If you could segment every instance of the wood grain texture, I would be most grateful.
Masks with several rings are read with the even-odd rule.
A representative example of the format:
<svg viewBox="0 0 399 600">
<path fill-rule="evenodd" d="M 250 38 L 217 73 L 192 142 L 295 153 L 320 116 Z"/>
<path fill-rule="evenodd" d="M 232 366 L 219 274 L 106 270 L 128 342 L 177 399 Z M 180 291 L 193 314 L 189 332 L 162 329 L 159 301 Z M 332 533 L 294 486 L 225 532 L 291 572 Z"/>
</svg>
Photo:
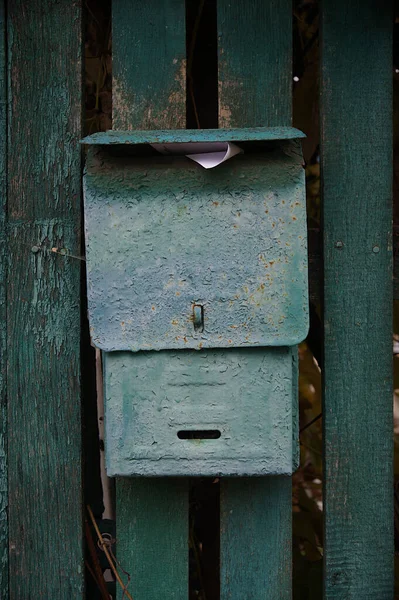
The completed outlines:
<svg viewBox="0 0 399 600">
<path fill-rule="evenodd" d="M 185 128 L 185 4 L 183 0 L 160 0 L 151 3 L 139 2 L 132 0 L 119 0 L 113 3 L 113 129 L 154 129 Z M 126 571 L 132 574 L 131 591 L 135 600 L 159 600 L 166 597 L 175 600 L 187 600 L 188 592 L 188 487 L 187 480 L 176 481 L 168 479 L 156 482 L 143 479 L 127 479 L 118 478 L 116 484 L 117 510 L 116 516 L 118 557 Z M 118 598 L 122 599 L 122 592 L 118 591 Z"/>
<path fill-rule="evenodd" d="M 328 600 L 367 599 L 387 600 L 393 598 L 392 415 L 392 164 L 392 8 L 389 2 L 366 1 L 324 0 L 322 17 L 322 86 L 321 123 L 324 223 L 324 307 L 325 337 L 324 344 L 325 528 L 325 596 Z"/>
<path fill-rule="evenodd" d="M 225 479 L 221 488 L 221 598 L 232 600 L 276 600 L 291 598 L 291 477 L 266 477 L 265 478 Z"/>
<path fill-rule="evenodd" d="M 7 111 L 6 107 L 7 95 L 6 56 L 6 18 L 5 3 L 0 1 L 0 325 L 0 355 L 2 359 L 0 363 L 0 598 L 6 599 L 8 595 L 8 490 L 7 447 L 7 407 L 6 384 L 6 354 L 7 350 L 6 297 L 6 272 L 7 253 L 6 238 L 7 182 L 6 168 L 7 162 Z"/>
<path fill-rule="evenodd" d="M 80 384 L 79 379 L 80 314 L 80 261 L 52 253 L 51 247 L 65 248 L 75 255 L 80 255 L 80 208 L 81 162 L 79 144 L 81 133 L 81 43 L 81 2 L 66 0 L 33 0 L 27 4 L 22 0 L 8 2 L 9 139 L 8 168 L 9 271 L 8 286 L 8 348 L 7 377 L 9 424 L 9 503 L 10 599 L 35 598 L 79 599 L 83 593 L 83 578 Z"/>
<path fill-rule="evenodd" d="M 162 479 L 144 478 L 117 478 L 117 546 L 118 558 L 124 570 L 131 574 L 131 582 L 128 588 L 135 600 L 159 600 L 165 598 L 172 600 L 188 600 L 188 523 L 187 480 L 166 478 Z M 118 590 L 118 598 L 122 598 L 122 593 Z"/>
<path fill-rule="evenodd" d="M 287 1 L 257 0 L 249 2 L 245 0 L 218 0 L 219 61 L 219 127 L 291 126 L 291 62 L 292 52 L 291 3 Z M 287 600 L 291 598 L 291 477 L 266 477 L 262 479 L 221 479 L 221 600 L 262 600 Z"/>
<path fill-rule="evenodd" d="M 219 126 L 227 128 L 253 126 L 282 126 L 291 124 L 292 14 L 291 0 L 256 0 L 246 1 L 218 0 L 218 44 L 219 66 Z"/>
<path fill-rule="evenodd" d="M 185 22 L 185 0 L 167 0 L 151 2 L 137 2 L 137 0 L 117 0 L 112 6 L 113 38 L 113 129 L 135 129 L 184 128 L 186 121 L 186 45 Z"/>
</svg>

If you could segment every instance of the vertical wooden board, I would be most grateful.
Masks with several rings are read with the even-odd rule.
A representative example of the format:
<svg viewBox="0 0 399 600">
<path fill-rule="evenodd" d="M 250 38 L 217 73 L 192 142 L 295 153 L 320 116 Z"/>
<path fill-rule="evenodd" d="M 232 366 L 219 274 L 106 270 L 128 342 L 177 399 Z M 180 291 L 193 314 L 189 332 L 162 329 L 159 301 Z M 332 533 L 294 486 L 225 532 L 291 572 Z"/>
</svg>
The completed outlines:
<svg viewBox="0 0 399 600">
<path fill-rule="evenodd" d="M 149 3 L 132 0 L 119 0 L 113 3 L 113 129 L 185 128 L 186 114 L 186 95 L 185 91 L 186 59 L 185 0 L 159 0 Z M 188 481 L 132 479 L 118 478 L 116 484 L 117 512 L 116 516 L 118 557 L 124 568 L 132 577 L 131 591 L 135 600 L 158 600 L 165 597 L 177 600 L 188 600 Z M 118 598 L 124 597 L 119 589 Z"/>
<path fill-rule="evenodd" d="M 6 265 L 7 257 L 6 234 L 7 180 L 6 174 L 7 138 L 7 112 L 6 108 L 7 92 L 6 61 L 6 28 L 5 5 L 3 0 L 0 4 L 0 355 L 2 359 L 0 363 L 0 598 L 8 598 L 8 592 L 8 492 L 7 451 L 7 409 L 6 386 L 6 354 L 7 350 L 6 319 Z"/>
<path fill-rule="evenodd" d="M 117 478 L 117 546 L 118 558 L 123 568 L 132 577 L 128 589 L 135 600 L 157 600 L 165 598 L 172 600 L 188 600 L 188 522 L 187 485 L 185 479 Z M 123 598 L 120 591 L 118 597 Z"/>
<path fill-rule="evenodd" d="M 62 599 L 81 598 L 83 593 L 83 576 L 80 383 L 79 378 L 80 315 L 80 261 L 51 252 L 52 247 L 64 248 L 73 255 L 80 255 L 80 212 L 81 158 L 80 154 L 82 81 L 81 48 L 82 41 L 81 2 L 66 0 L 32 0 L 28 6 L 24 0 L 8 2 L 8 130 L 9 134 L 8 165 L 9 272 L 8 285 L 8 341 L 7 381 L 9 424 L 9 514 L 10 598 L 55 598 Z"/>
<path fill-rule="evenodd" d="M 373 0 L 324 0 L 322 15 L 322 90 L 321 117 L 324 229 L 324 316 L 325 324 L 324 357 L 325 524 L 325 597 L 329 599 L 389 599 L 393 598 L 392 415 L 392 258 L 391 253 L 392 195 L 392 8 L 389 2 L 380 3 Z"/>
<path fill-rule="evenodd" d="M 137 0 L 119 0 L 113 4 L 113 129 L 176 129 L 185 127 L 186 113 L 186 61 L 185 0 L 167 0 L 151 2 L 137 2 Z"/>
<path fill-rule="evenodd" d="M 218 44 L 219 66 L 219 127 L 229 128 L 251 126 L 282 126 L 291 124 L 292 46 L 292 4 L 290 0 L 256 0 L 246 1 L 218 0 Z"/>
<path fill-rule="evenodd" d="M 221 488 L 221 563 L 222 599 L 237 600 L 278 600 L 291 598 L 291 477 L 266 477 L 264 478 L 224 479 Z"/>
<path fill-rule="evenodd" d="M 290 1 L 256 0 L 249 2 L 245 0 L 218 0 L 219 88 L 219 127 L 279 126 L 291 124 L 292 7 Z M 262 479 L 221 479 L 221 600 L 246 599 L 288 600 L 291 596 L 291 508 L 292 486 L 290 477 L 269 477 Z"/>
</svg>

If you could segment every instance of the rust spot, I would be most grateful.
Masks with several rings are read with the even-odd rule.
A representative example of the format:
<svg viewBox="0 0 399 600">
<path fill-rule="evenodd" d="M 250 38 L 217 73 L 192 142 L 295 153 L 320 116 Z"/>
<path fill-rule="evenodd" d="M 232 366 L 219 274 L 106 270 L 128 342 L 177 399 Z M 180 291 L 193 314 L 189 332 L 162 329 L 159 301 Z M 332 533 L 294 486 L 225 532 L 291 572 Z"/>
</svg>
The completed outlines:
<svg viewBox="0 0 399 600">
<path fill-rule="evenodd" d="M 180 292 L 176 292 L 176 296 L 180 296 Z"/>
<path fill-rule="evenodd" d="M 175 326 L 178 325 L 178 320 L 175 319 L 171 321 L 171 324 Z"/>
<path fill-rule="evenodd" d="M 231 344 L 232 342 L 231 338 L 230 340 L 229 338 L 228 343 Z"/>
<path fill-rule="evenodd" d="M 219 204 L 219 202 L 217 201 L 215 201 L 211 203 L 215 206 L 218 206 Z"/>
<path fill-rule="evenodd" d="M 267 210 L 265 210 L 265 213 L 268 214 L 270 212 Z"/>
<path fill-rule="evenodd" d="M 188 341 L 185 335 L 183 338 L 183 339 L 186 344 Z"/>
<path fill-rule="evenodd" d="M 156 310 L 154 305 L 153 307 L 152 305 L 151 310 L 154 311 Z"/>
<path fill-rule="evenodd" d="M 296 221 L 297 219 L 294 215 L 292 218 L 293 221 Z"/>
</svg>

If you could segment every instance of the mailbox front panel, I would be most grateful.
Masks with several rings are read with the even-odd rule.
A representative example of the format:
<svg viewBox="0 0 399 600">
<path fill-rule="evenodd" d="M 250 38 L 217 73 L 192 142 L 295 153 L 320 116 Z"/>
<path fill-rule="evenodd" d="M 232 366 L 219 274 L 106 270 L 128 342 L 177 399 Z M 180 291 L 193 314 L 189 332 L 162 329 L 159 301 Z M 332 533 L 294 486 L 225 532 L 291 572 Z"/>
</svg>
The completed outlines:
<svg viewBox="0 0 399 600">
<path fill-rule="evenodd" d="M 308 301 L 305 190 L 301 155 L 296 142 L 285 142 L 283 147 L 278 146 L 259 153 L 240 155 L 214 169 L 207 170 L 185 157 L 151 156 L 124 156 L 109 149 L 92 151 L 88 160 L 85 182 L 85 224 L 90 326 L 93 343 L 102 350 L 162 350 L 294 345 L 306 337 L 308 326 Z"/>
<path fill-rule="evenodd" d="M 292 403 L 293 369 L 292 352 L 290 348 L 193 351 L 131 352 L 104 353 L 106 412 L 106 462 L 108 475 L 153 476 L 194 476 L 290 474 L 293 468 L 293 426 Z"/>
</svg>

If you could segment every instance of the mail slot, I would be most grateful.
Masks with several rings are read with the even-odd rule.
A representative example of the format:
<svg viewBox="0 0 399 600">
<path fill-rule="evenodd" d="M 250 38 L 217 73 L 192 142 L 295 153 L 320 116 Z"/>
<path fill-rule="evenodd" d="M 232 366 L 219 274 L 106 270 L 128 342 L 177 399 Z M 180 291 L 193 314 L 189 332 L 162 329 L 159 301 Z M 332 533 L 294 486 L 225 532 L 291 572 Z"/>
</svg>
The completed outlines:
<svg viewBox="0 0 399 600">
<path fill-rule="evenodd" d="M 139 476 L 191 476 L 291 474 L 296 447 L 296 345 L 306 337 L 308 326 L 306 215 L 304 171 L 298 139 L 304 135 L 292 128 L 235 130 L 112 132 L 97 134 L 83 140 L 89 146 L 84 179 L 84 202 L 89 317 L 92 343 L 103 351 L 106 434 L 106 460 L 108 475 Z M 185 155 L 162 155 L 151 145 L 235 142 L 243 152 L 213 169 L 205 169 Z"/>
</svg>

